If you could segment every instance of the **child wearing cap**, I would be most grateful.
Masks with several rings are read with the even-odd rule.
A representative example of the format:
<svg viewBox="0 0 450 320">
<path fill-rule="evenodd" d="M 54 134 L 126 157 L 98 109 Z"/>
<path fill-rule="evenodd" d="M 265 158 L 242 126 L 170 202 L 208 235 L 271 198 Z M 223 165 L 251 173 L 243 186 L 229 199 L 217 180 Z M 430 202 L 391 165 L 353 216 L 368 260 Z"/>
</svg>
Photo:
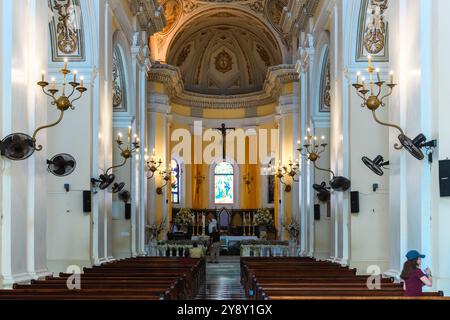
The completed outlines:
<svg viewBox="0 0 450 320">
<path fill-rule="evenodd" d="M 420 268 L 422 260 L 426 256 L 421 254 L 415 250 L 410 250 L 406 256 L 407 260 L 404 264 L 402 272 L 400 276 L 404 281 L 404 285 L 405 291 L 404 295 L 410 297 L 418 297 L 422 296 L 422 287 L 425 285 L 431 287 L 432 285 L 432 278 L 431 271 L 427 268 L 424 273 Z"/>
</svg>

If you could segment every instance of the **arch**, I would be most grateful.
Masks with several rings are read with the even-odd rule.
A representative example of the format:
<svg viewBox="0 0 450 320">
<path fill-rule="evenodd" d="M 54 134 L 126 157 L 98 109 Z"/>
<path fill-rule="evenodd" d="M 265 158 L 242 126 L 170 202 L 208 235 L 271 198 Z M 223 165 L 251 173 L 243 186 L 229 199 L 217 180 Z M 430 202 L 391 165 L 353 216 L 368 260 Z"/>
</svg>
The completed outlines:
<svg viewBox="0 0 450 320">
<path fill-rule="evenodd" d="M 178 203 L 173 203 L 172 201 L 172 206 L 175 208 L 181 208 L 186 206 L 186 185 L 185 164 L 184 159 L 175 154 L 172 154 L 171 159 L 171 160 L 176 162 L 178 164 L 179 170 L 178 175 L 179 188 L 178 193 L 179 199 Z"/>
<path fill-rule="evenodd" d="M 119 56 L 120 64 L 123 74 L 121 75 L 123 83 L 124 91 L 124 102 L 125 108 L 121 108 L 118 110 L 113 110 L 116 112 L 120 112 L 129 116 L 132 117 L 136 114 L 136 110 L 134 100 L 134 83 L 132 76 L 131 60 L 127 57 L 131 57 L 130 46 L 126 37 L 122 31 L 118 30 L 113 35 L 113 57 L 115 52 Z M 113 59 L 114 62 L 114 56 Z"/>
<path fill-rule="evenodd" d="M 234 200 L 232 204 L 219 204 L 215 203 L 215 177 L 216 169 L 217 165 L 225 161 L 221 158 L 217 158 L 213 160 L 210 166 L 209 177 L 209 205 L 211 208 L 216 207 L 224 207 L 229 209 L 234 208 L 240 208 L 239 195 L 240 190 L 239 185 L 239 167 L 235 160 L 229 157 L 226 157 L 225 162 L 231 165 L 233 169 L 233 194 Z"/>
</svg>

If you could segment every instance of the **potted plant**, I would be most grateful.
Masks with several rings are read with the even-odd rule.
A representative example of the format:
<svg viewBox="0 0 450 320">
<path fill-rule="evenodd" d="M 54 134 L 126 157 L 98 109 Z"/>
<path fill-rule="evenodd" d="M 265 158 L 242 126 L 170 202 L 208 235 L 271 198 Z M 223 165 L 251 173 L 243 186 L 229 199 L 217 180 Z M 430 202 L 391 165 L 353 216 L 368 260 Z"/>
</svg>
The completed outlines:
<svg viewBox="0 0 450 320">
<path fill-rule="evenodd" d="M 294 219 L 292 219 L 290 223 L 286 224 L 283 224 L 284 229 L 288 232 L 291 241 L 292 241 L 296 244 L 298 243 L 300 232 L 300 226 L 298 222 Z"/>
</svg>

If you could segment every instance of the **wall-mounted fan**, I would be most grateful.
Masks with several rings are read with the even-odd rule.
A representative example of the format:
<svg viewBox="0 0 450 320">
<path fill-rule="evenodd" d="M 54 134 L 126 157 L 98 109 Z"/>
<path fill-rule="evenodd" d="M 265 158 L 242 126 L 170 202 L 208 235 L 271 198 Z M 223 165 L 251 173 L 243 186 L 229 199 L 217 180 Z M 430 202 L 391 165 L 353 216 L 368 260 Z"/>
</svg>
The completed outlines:
<svg viewBox="0 0 450 320">
<path fill-rule="evenodd" d="M 99 190 L 104 190 L 108 188 L 114 181 L 115 179 L 115 175 L 113 174 L 103 174 L 99 176 L 99 179 L 92 178 L 91 181 L 91 182 L 95 187 L 98 183 L 98 187 L 101 189 Z"/>
<path fill-rule="evenodd" d="M 121 191 L 118 195 L 118 198 L 126 204 L 130 201 L 131 197 L 131 193 L 127 190 L 125 190 Z"/>
<path fill-rule="evenodd" d="M 327 189 L 326 184 L 327 183 L 323 182 L 319 185 L 320 184 L 315 184 L 313 185 L 313 189 L 317 192 L 317 196 L 320 201 L 323 202 L 328 202 L 330 199 L 330 192 L 328 188 Z"/>
<path fill-rule="evenodd" d="M 74 157 L 72 155 L 63 153 L 61 154 L 55 155 L 51 160 L 47 160 L 48 171 L 54 175 L 60 177 L 68 176 L 69 175 L 73 173 L 76 167 L 76 161 Z"/>
<path fill-rule="evenodd" d="M 338 191 L 347 191 L 349 188 L 350 190 L 351 183 L 349 179 L 341 176 L 336 176 L 330 181 L 330 185 L 333 190 Z"/>
<path fill-rule="evenodd" d="M 112 193 L 118 193 L 123 190 L 124 186 L 125 188 L 125 183 L 121 182 L 123 183 L 114 183 L 113 187 L 112 188 Z"/>
<path fill-rule="evenodd" d="M 412 140 L 404 134 L 399 134 L 398 138 L 400 142 L 407 151 L 418 160 L 422 160 L 424 159 L 424 155 L 421 149 L 424 148 L 433 148 L 437 147 L 437 140 L 432 140 L 427 142 L 427 139 L 424 134 L 420 134 Z"/>
<path fill-rule="evenodd" d="M 29 135 L 22 133 L 16 133 L 9 135 L 2 140 L 0 144 L 1 155 L 11 160 L 15 161 L 20 160 L 24 160 L 30 157 L 35 151 L 33 139 Z"/>
<path fill-rule="evenodd" d="M 362 158 L 363 163 L 371 170 L 376 174 L 382 177 L 384 174 L 383 168 L 384 169 L 389 165 L 389 161 L 384 161 L 383 156 L 379 155 L 373 160 L 372 160 L 365 156 L 363 157 Z"/>
</svg>

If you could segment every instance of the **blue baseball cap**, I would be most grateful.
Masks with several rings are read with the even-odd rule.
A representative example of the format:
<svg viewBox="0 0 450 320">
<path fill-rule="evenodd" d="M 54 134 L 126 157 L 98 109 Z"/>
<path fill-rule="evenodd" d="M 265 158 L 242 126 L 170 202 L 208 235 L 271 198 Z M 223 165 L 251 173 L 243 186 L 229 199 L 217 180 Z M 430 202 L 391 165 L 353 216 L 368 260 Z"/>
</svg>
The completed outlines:
<svg viewBox="0 0 450 320">
<path fill-rule="evenodd" d="M 409 260 L 414 260 L 419 258 L 419 257 L 423 259 L 424 257 L 425 259 L 425 255 L 421 254 L 417 251 L 416 250 L 412 250 L 410 251 L 406 254 L 406 258 Z"/>
</svg>

